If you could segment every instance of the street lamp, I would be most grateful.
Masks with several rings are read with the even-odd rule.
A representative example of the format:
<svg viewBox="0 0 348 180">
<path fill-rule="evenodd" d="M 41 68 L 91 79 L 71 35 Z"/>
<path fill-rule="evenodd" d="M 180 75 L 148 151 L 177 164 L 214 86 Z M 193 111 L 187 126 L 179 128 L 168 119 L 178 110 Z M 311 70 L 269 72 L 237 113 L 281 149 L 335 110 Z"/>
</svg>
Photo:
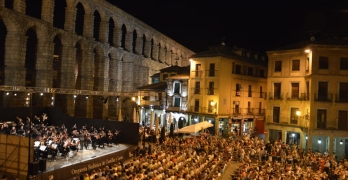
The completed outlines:
<svg viewBox="0 0 348 180">
<path fill-rule="evenodd" d="M 292 133 L 293 140 L 293 144 L 295 144 L 295 133 Z"/>
<path fill-rule="evenodd" d="M 343 145 L 343 140 L 341 140 L 340 143 L 340 145 Z"/>
</svg>

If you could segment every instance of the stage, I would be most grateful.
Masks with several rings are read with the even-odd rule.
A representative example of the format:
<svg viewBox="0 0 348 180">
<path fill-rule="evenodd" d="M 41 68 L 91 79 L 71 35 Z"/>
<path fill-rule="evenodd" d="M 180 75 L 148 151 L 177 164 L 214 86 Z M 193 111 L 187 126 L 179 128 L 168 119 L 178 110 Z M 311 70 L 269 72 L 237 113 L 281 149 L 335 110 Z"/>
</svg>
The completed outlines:
<svg viewBox="0 0 348 180">
<path fill-rule="evenodd" d="M 133 156 L 133 153 L 137 146 L 133 145 L 124 144 L 114 145 L 111 147 L 98 148 L 94 151 L 90 146 L 88 149 L 80 150 L 75 154 L 72 152 L 69 153 L 69 157 L 64 158 L 59 156 L 55 161 L 47 160 L 46 163 L 46 170 L 41 172 L 40 170 L 37 175 L 33 178 L 38 180 L 43 179 L 48 179 L 49 175 L 53 175 L 55 179 L 70 179 L 76 177 L 76 179 L 79 179 L 80 175 L 84 174 L 93 170 L 97 170 L 107 165 L 112 165 L 120 161 L 123 161 Z M 39 168 L 43 169 L 42 164 L 38 163 Z"/>
</svg>

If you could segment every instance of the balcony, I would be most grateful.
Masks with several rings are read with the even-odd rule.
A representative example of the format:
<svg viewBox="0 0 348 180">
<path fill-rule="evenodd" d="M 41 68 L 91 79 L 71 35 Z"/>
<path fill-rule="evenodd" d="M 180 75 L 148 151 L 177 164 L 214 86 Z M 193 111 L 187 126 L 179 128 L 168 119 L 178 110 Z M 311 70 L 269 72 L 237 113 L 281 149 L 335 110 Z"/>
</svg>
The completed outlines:
<svg viewBox="0 0 348 180">
<path fill-rule="evenodd" d="M 348 103 L 348 95 L 346 94 L 336 94 L 335 97 L 335 102 L 342 103 Z"/>
<path fill-rule="evenodd" d="M 232 111 L 233 115 L 265 115 L 265 109 L 255 108 L 233 108 Z"/>
<path fill-rule="evenodd" d="M 193 94 L 195 94 L 200 95 L 201 93 L 201 88 L 191 88 L 192 95 Z"/>
<path fill-rule="evenodd" d="M 300 93 L 294 94 L 286 93 L 286 99 L 289 100 L 296 100 L 294 101 L 298 100 L 303 101 L 308 101 L 309 99 L 309 98 L 306 93 Z"/>
<path fill-rule="evenodd" d="M 215 88 L 208 88 L 207 91 L 207 95 L 214 95 L 214 94 L 216 90 Z"/>
<path fill-rule="evenodd" d="M 202 113 L 207 114 L 215 114 L 216 112 L 216 108 L 214 107 L 205 107 L 195 106 L 191 106 L 188 108 L 188 112 Z"/>
<path fill-rule="evenodd" d="M 218 70 L 206 70 L 205 73 L 205 77 L 216 77 L 217 71 Z"/>
<path fill-rule="evenodd" d="M 194 77 L 197 78 L 201 78 L 203 75 L 203 71 L 201 70 L 197 70 L 195 71 L 191 71 L 194 73 Z"/>
<path fill-rule="evenodd" d="M 270 92 L 268 93 L 269 97 L 269 100 L 283 100 L 284 94 L 282 93 L 278 93 Z"/>
<path fill-rule="evenodd" d="M 315 93 L 314 95 L 315 97 L 315 101 L 327 102 L 331 102 L 333 98 L 332 95 L 333 97 L 332 93 L 322 94 Z"/>
</svg>

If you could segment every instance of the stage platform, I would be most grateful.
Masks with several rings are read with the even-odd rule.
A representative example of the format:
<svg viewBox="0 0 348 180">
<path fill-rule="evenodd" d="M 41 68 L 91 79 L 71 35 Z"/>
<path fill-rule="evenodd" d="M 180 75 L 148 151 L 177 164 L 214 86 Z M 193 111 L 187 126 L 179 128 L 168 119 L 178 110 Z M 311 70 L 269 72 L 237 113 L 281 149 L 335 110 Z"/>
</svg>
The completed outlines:
<svg viewBox="0 0 348 180">
<path fill-rule="evenodd" d="M 80 150 L 75 154 L 71 152 L 69 153 L 69 157 L 64 158 L 59 156 L 54 162 L 48 159 L 46 161 L 46 171 L 41 171 L 32 179 L 48 179 L 49 175 L 53 175 L 55 179 L 71 179 L 75 177 L 79 179 L 80 175 L 84 174 L 92 170 L 96 170 L 104 167 L 107 165 L 112 165 L 120 161 L 124 161 L 129 158 L 133 156 L 134 150 L 138 147 L 134 145 L 122 144 L 118 144 L 111 147 L 98 148 L 94 151 L 92 148 Z M 40 161 L 38 164 L 40 165 Z"/>
</svg>

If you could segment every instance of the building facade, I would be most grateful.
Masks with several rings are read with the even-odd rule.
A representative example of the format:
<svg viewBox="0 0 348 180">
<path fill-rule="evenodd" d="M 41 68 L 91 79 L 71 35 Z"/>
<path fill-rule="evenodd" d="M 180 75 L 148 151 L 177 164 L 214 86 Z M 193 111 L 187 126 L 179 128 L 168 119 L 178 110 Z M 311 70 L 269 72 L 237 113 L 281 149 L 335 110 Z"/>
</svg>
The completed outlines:
<svg viewBox="0 0 348 180">
<path fill-rule="evenodd" d="M 268 96 L 267 100 L 266 123 L 265 127 L 267 134 L 266 139 L 271 141 L 280 140 L 287 143 L 297 143 L 301 148 L 322 152 L 328 151 L 331 155 L 334 151 L 338 157 L 348 153 L 346 144 L 348 133 L 348 100 L 347 96 L 348 86 L 348 41 L 340 39 L 334 39 L 316 40 L 312 37 L 311 41 L 308 41 L 283 47 L 267 52 L 269 61 L 267 86 Z"/>
<path fill-rule="evenodd" d="M 263 129 L 263 124 L 265 117 L 266 99 L 267 69 L 267 62 L 265 56 L 240 48 L 231 48 L 224 45 L 210 47 L 208 51 L 197 53 L 190 57 L 190 75 L 188 93 L 188 102 L 187 109 L 189 121 L 195 122 L 208 121 L 214 124 L 215 128 L 213 134 L 227 134 L 235 132 L 241 134 L 248 131 L 253 131 L 258 123 L 260 126 L 259 130 Z"/>
<path fill-rule="evenodd" d="M 141 124 L 146 125 L 155 124 L 157 124 L 153 122 L 156 121 L 158 116 L 159 123 L 157 123 L 161 126 L 166 126 L 167 130 L 169 129 L 169 122 L 173 122 L 176 129 L 178 128 L 178 123 L 179 119 L 187 122 L 187 117 L 186 112 L 187 108 L 188 83 L 190 68 L 190 66 L 181 67 L 176 65 L 161 69 L 159 73 L 157 73 L 151 77 L 153 83 L 148 85 L 136 88 L 139 90 L 137 105 L 138 103 L 138 110 L 140 114 Z"/>
<path fill-rule="evenodd" d="M 118 8 L 105 1 L 95 0 L 39 0 L 27 2 L 23 0 L 0 0 L 0 89 L 1 107 L 45 106 L 58 107 L 71 116 L 77 116 L 93 118 L 116 118 L 117 108 L 121 108 L 115 99 L 124 99 L 137 93 L 136 87 L 147 85 L 150 81 L 150 76 L 156 73 L 161 69 L 177 63 L 181 67 L 189 64 L 188 58 L 193 52 Z"/>
</svg>

